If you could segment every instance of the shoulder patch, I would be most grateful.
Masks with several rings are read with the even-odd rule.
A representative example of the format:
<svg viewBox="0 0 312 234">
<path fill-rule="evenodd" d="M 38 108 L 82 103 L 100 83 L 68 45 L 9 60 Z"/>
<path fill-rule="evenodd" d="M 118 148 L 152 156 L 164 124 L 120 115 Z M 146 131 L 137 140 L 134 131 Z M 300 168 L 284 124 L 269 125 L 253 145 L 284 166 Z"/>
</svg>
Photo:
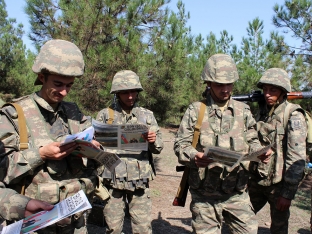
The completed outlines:
<svg viewBox="0 0 312 234">
<path fill-rule="evenodd" d="M 289 120 L 290 124 L 290 128 L 293 130 L 298 130 L 302 128 L 303 126 L 302 120 L 299 118 L 293 118 Z"/>
</svg>

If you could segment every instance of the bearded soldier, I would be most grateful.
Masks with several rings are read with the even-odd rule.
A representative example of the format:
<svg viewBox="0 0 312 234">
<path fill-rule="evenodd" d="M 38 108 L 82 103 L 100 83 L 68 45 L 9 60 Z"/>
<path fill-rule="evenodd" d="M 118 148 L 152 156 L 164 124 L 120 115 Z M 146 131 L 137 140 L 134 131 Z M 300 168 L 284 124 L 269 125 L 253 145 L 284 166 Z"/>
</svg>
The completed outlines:
<svg viewBox="0 0 312 234">
<path fill-rule="evenodd" d="M 255 127 L 257 123 L 252 116 L 249 106 L 241 102 L 235 101 L 231 97 L 234 82 L 238 80 L 238 72 L 234 61 L 229 55 L 221 54 L 215 54 L 208 59 L 201 76 L 201 78 L 209 88 L 206 98 L 201 102 L 195 102 L 190 105 L 186 111 L 182 120 L 175 139 L 174 148 L 175 153 L 178 157 L 179 162 L 190 168 L 189 181 L 190 191 L 192 198 L 190 209 L 192 213 L 192 226 L 194 233 L 221 233 L 221 227 L 223 221 L 229 225 L 230 230 L 234 233 L 257 233 L 258 224 L 254 213 L 246 190 L 248 178 L 247 164 L 241 164 L 231 170 L 223 164 L 204 154 L 205 147 L 217 146 L 221 148 L 238 152 L 244 152 L 253 151 L 261 148 Z M 199 128 L 199 137 L 195 147 L 191 146 L 200 113 L 203 109 L 203 117 L 201 126 Z M 261 157 L 265 160 L 271 150 Z"/>
<path fill-rule="evenodd" d="M 110 198 L 106 202 L 104 209 L 104 214 L 107 225 L 107 229 L 106 233 L 120 234 L 122 231 L 125 212 L 126 201 L 128 201 L 133 233 L 147 234 L 152 233 L 151 224 L 151 202 L 149 186 L 149 182 L 154 177 L 152 153 L 159 154 L 163 148 L 163 144 L 160 131 L 154 115 L 151 111 L 141 107 L 137 104 L 139 92 L 143 91 L 138 75 L 132 71 L 128 70 L 123 70 L 116 73 L 112 82 L 111 94 L 115 95 L 115 101 L 111 106 L 100 111 L 97 116 L 97 120 L 110 124 L 143 124 L 148 125 L 149 130 L 146 138 L 148 142 L 148 151 L 140 151 L 142 152 L 119 150 L 115 151 L 121 159 L 122 162 L 115 169 L 113 174 L 105 167 L 103 177 L 103 182 L 110 194 Z"/>
<path fill-rule="evenodd" d="M 67 135 L 78 133 L 91 126 L 91 119 L 83 115 L 76 104 L 63 101 L 74 83 L 76 77 L 82 76 L 84 72 L 84 62 L 82 54 L 78 47 L 70 42 L 62 40 L 50 40 L 43 45 L 31 69 L 38 75 L 34 85 L 41 85 L 41 90 L 32 94 L 20 98 L 14 101 L 21 106 L 26 119 L 26 123 L 28 131 L 28 144 L 20 145 L 20 136 L 15 129 L 17 114 L 14 108 L 6 110 L 7 115 L 1 117 L 0 122 L 1 126 L 0 131 L 2 143 L 0 150 L 0 157 L 4 158 L 8 166 L 3 181 L 6 185 L 19 191 L 21 187 L 25 188 L 25 195 L 31 198 L 45 201 L 54 204 L 74 194 L 82 189 L 89 198 L 93 197 L 94 188 L 97 183 L 97 163 L 93 160 L 75 156 L 70 153 L 78 146 L 75 142 L 64 145 L 60 145 Z M 86 227 L 85 216 L 80 213 L 63 220 L 56 224 L 38 231 L 38 233 L 87 233 Z M 97 141 L 92 141 L 95 145 L 101 146 Z"/>
<path fill-rule="evenodd" d="M 298 104 L 292 104 L 287 101 L 287 93 L 291 92 L 291 87 L 290 80 L 286 71 L 279 68 L 271 68 L 266 71 L 258 82 L 257 87 L 263 89 L 266 104 L 260 109 L 257 118 L 257 127 L 259 139 L 263 145 L 276 144 L 274 152 L 267 164 L 253 162 L 250 164 L 251 178 L 248 186 L 250 198 L 256 213 L 268 202 L 270 204 L 271 216 L 271 224 L 270 231 L 274 234 L 283 234 L 288 233 L 288 221 L 290 214 L 289 208 L 297 190 L 299 184 L 303 177 L 306 155 L 306 145 L 307 127 L 304 115 L 304 111 Z"/>
</svg>

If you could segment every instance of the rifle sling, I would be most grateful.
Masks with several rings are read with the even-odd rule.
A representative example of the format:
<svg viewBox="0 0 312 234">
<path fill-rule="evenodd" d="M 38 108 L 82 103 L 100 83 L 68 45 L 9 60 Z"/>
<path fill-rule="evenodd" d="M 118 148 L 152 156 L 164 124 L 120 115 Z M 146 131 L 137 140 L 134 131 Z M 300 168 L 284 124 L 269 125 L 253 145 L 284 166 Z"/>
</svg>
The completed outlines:
<svg viewBox="0 0 312 234">
<path fill-rule="evenodd" d="M 204 114 L 206 107 L 206 106 L 204 99 L 201 103 L 199 113 L 197 122 L 195 126 L 193 139 L 192 141 L 192 145 L 195 149 L 199 138 L 200 132 L 200 130 L 202 123 L 204 115 Z"/>
<path fill-rule="evenodd" d="M 28 133 L 26 123 L 26 119 L 22 108 L 19 104 L 15 103 L 8 103 L 6 104 L 5 104 L 1 107 L 8 106 L 13 106 L 17 112 L 18 116 L 18 133 L 20 137 L 20 144 L 19 149 L 21 150 L 25 150 L 29 148 L 28 141 Z M 25 195 L 25 188 L 26 178 L 25 176 L 22 180 L 21 190 L 20 191 L 19 190 L 20 194 Z"/>
<path fill-rule="evenodd" d="M 112 108 L 108 107 L 109 117 L 108 121 L 107 119 L 107 124 L 112 124 L 114 120 L 114 110 Z"/>
<path fill-rule="evenodd" d="M 28 133 L 26 123 L 26 119 L 22 108 L 19 104 L 15 103 L 8 103 L 2 106 L 13 106 L 17 112 L 18 116 L 18 127 L 20 139 L 20 150 L 24 150 L 28 149 Z"/>
</svg>

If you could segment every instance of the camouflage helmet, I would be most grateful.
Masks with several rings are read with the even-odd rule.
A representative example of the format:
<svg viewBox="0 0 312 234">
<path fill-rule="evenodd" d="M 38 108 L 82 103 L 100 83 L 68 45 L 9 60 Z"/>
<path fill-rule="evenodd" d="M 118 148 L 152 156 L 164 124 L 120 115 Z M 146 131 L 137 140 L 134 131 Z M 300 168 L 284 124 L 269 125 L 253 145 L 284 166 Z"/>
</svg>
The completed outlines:
<svg viewBox="0 0 312 234">
<path fill-rule="evenodd" d="M 263 84 L 268 84 L 276 86 L 283 89 L 284 90 L 288 93 L 289 92 L 291 92 L 291 88 L 290 79 L 286 71 L 280 68 L 270 68 L 272 69 L 268 69 L 262 76 L 257 84 L 257 87 L 262 89 L 263 88 Z"/>
<path fill-rule="evenodd" d="M 137 74 L 130 70 L 124 70 L 117 72 L 113 78 L 112 85 L 110 93 L 113 94 L 123 90 L 132 90 L 143 91 L 143 89 L 140 82 L 139 77 Z"/>
<path fill-rule="evenodd" d="M 227 83 L 234 83 L 239 78 L 235 62 L 234 61 L 229 55 L 223 54 L 215 54 L 208 59 L 203 70 L 201 77 L 202 80 L 206 82 Z"/>
<path fill-rule="evenodd" d="M 33 72 L 38 73 L 45 73 L 56 74 L 64 76 L 71 76 L 78 77 L 83 75 L 85 66 L 82 53 L 76 45 L 68 41 L 56 39 L 52 40 L 46 42 L 41 48 L 39 53 L 32 67 Z M 43 83 L 37 78 L 34 85 L 39 85 Z"/>
</svg>

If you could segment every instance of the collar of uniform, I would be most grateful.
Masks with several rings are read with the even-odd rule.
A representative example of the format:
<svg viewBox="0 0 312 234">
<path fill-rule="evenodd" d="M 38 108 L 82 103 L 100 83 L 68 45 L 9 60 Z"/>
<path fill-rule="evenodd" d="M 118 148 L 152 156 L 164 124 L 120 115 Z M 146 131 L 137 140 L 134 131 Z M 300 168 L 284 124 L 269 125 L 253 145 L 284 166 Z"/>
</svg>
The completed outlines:
<svg viewBox="0 0 312 234">
<path fill-rule="evenodd" d="M 207 102 L 208 106 L 209 104 L 211 105 L 211 109 L 213 110 L 217 110 L 220 109 L 220 108 L 209 94 L 207 97 Z M 224 109 L 225 110 L 229 108 L 234 109 L 233 99 L 229 99 L 227 105 Z"/>
<path fill-rule="evenodd" d="M 62 106 L 62 101 L 59 105 L 56 111 L 54 111 L 54 109 L 42 98 L 38 95 L 38 92 L 32 94 L 32 98 L 36 101 L 37 104 L 46 110 L 53 113 L 61 111 L 63 111 Z"/>
</svg>

